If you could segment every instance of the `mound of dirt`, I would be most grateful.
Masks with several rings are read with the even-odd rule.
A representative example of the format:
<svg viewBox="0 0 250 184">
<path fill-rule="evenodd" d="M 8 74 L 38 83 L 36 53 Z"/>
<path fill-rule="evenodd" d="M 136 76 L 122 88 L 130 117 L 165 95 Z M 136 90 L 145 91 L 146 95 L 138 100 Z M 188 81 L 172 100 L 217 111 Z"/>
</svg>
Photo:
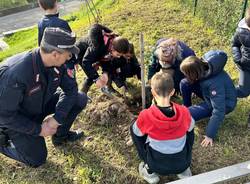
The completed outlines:
<svg viewBox="0 0 250 184">
<path fill-rule="evenodd" d="M 98 125 L 121 124 L 131 122 L 135 117 L 130 111 L 128 106 L 125 103 L 123 99 L 118 97 L 110 98 L 104 95 L 102 95 L 97 97 L 93 100 L 91 104 L 89 104 L 85 114 L 86 114 L 86 119 L 87 119 L 89 123 L 97 124 Z"/>
</svg>

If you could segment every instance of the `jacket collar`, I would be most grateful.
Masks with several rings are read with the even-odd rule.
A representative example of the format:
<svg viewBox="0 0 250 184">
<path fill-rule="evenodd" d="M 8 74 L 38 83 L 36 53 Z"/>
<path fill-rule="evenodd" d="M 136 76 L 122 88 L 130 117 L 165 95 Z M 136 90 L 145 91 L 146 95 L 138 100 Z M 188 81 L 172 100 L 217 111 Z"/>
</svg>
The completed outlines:
<svg viewBox="0 0 250 184">
<path fill-rule="evenodd" d="M 39 71 L 42 73 L 46 72 L 48 70 L 45 66 L 42 60 L 41 53 L 40 55 L 40 50 L 38 47 L 36 50 L 35 48 L 36 62 L 37 66 Z"/>
<path fill-rule="evenodd" d="M 45 17 L 50 18 L 55 17 L 59 17 L 59 13 L 55 13 L 57 14 L 49 14 L 45 15 Z"/>
</svg>

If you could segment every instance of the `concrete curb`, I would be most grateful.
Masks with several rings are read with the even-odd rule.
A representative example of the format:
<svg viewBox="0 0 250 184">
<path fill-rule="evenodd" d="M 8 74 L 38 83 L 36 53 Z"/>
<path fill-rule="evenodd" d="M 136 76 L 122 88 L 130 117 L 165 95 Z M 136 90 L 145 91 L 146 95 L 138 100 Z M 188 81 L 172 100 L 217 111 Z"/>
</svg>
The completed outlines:
<svg viewBox="0 0 250 184">
<path fill-rule="evenodd" d="M 5 32 L 2 33 L 2 36 L 0 33 L 0 39 L 2 37 L 6 37 L 10 36 L 15 33 L 22 31 L 28 30 L 33 28 L 37 26 L 35 25 L 33 26 L 31 26 L 23 28 L 18 29 Z"/>
<path fill-rule="evenodd" d="M 1 10 L 0 13 L 0 17 L 1 17 L 12 14 L 27 10 L 31 9 L 32 8 L 38 7 L 39 6 L 38 3 L 33 3 L 26 5 L 22 6 L 9 9 Z"/>
</svg>

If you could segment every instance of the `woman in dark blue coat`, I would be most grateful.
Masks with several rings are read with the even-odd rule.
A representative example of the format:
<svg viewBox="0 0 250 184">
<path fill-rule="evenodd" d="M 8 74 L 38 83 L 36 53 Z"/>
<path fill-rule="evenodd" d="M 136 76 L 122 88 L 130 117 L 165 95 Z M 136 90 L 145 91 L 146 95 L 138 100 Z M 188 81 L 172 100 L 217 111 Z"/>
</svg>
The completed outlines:
<svg viewBox="0 0 250 184">
<path fill-rule="evenodd" d="M 237 100 L 236 91 L 232 81 L 229 75 L 224 71 L 224 67 L 227 61 L 227 55 L 225 52 L 218 50 L 213 50 L 208 52 L 200 60 L 198 57 L 192 56 L 187 58 L 181 63 L 180 68 L 186 78 L 181 81 L 180 86 L 180 90 L 182 94 L 183 100 L 185 106 L 189 107 L 190 112 L 195 121 L 197 121 L 208 117 L 210 118 L 206 129 L 206 133 L 205 138 L 200 145 L 205 146 L 212 145 L 212 144 L 217 132 L 220 125 L 223 121 L 226 114 L 230 112 L 235 108 Z M 191 96 L 193 92 L 199 97 L 201 97 L 204 101 L 196 105 L 191 106 Z"/>
<path fill-rule="evenodd" d="M 160 71 L 161 69 L 172 74 L 174 81 L 175 89 L 178 93 L 179 91 L 179 85 L 180 81 L 184 78 L 184 76 L 180 70 L 180 65 L 183 60 L 189 56 L 195 56 L 195 52 L 183 42 L 175 39 L 173 38 L 163 38 L 159 40 L 158 40 L 156 44 L 155 49 L 152 54 L 151 59 L 151 61 L 148 67 L 148 79 L 149 83 L 154 74 Z"/>
<path fill-rule="evenodd" d="M 178 93 L 180 92 L 179 86 L 180 82 L 184 77 L 183 73 L 180 70 L 180 65 L 183 60 L 189 56 L 195 56 L 195 52 L 183 42 L 179 40 L 172 38 L 163 38 L 158 40 L 156 44 L 155 49 L 152 54 L 150 63 L 148 67 L 148 84 L 146 87 L 146 106 L 148 107 L 151 105 L 152 99 L 150 83 L 151 79 L 153 75 L 160 71 L 166 73 L 170 74 L 173 77 L 174 83 L 175 92 Z"/>
</svg>

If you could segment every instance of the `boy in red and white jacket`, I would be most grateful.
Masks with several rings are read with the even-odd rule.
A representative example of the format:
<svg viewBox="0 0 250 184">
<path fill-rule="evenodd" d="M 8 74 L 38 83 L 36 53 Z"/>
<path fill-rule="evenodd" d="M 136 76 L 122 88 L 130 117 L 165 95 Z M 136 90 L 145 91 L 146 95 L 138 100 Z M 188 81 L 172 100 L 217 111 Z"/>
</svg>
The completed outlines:
<svg viewBox="0 0 250 184">
<path fill-rule="evenodd" d="M 154 98 L 155 104 L 149 108 L 142 111 L 139 115 L 137 120 L 131 125 L 131 135 L 139 156 L 142 161 L 139 166 L 139 174 L 149 183 L 157 183 L 160 181 L 158 174 L 162 175 L 175 174 L 180 178 L 187 177 L 192 175 L 190 168 L 192 153 L 192 149 L 194 138 L 193 127 L 194 129 L 194 122 L 188 110 L 185 106 L 174 103 L 169 100 L 174 93 L 174 83 L 172 77 L 166 73 L 156 73 L 151 80 L 151 91 Z"/>
</svg>

